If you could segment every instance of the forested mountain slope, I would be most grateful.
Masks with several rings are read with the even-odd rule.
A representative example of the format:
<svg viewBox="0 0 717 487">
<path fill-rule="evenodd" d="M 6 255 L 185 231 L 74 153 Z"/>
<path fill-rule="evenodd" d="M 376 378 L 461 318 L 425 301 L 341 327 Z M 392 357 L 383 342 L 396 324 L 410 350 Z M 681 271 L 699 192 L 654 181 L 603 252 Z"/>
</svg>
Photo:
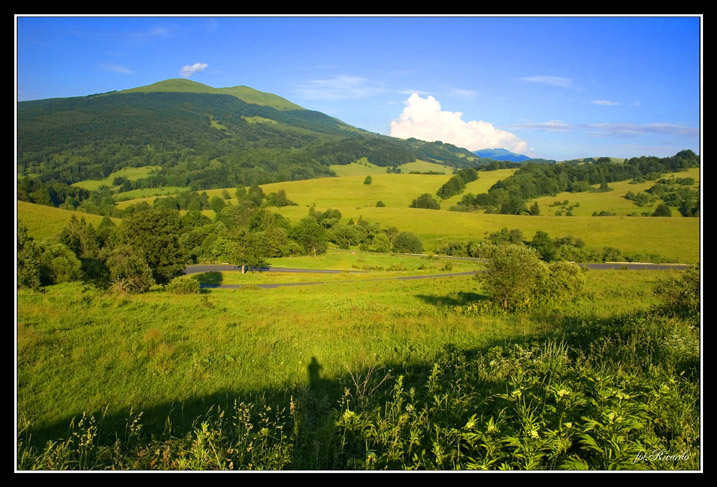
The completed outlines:
<svg viewBox="0 0 717 487">
<path fill-rule="evenodd" d="M 396 139 L 363 131 L 322 113 L 304 109 L 280 97 L 244 87 L 217 89 L 186 80 L 170 80 L 132 90 L 79 97 L 18 102 L 18 177 L 30 176 L 44 183 L 70 184 L 89 179 L 101 179 L 120 169 L 128 167 L 157 166 L 161 168 L 140 184 L 151 186 L 179 186 L 198 189 L 258 184 L 331 175 L 330 164 L 346 164 L 363 157 L 376 165 L 390 167 L 420 159 L 441 162 L 455 167 L 464 166 L 476 159 L 469 151 L 438 142 Z"/>
</svg>

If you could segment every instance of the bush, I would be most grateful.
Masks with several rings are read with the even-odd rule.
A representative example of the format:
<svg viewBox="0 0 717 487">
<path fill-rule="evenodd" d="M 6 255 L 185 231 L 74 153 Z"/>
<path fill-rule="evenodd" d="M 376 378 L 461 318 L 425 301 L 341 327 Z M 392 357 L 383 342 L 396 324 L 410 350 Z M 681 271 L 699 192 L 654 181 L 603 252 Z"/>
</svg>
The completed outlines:
<svg viewBox="0 0 717 487">
<path fill-rule="evenodd" d="M 545 279 L 547 271 L 547 267 L 540 259 L 538 252 L 532 248 L 521 245 L 500 245 L 494 249 L 487 265 L 487 271 L 482 274 L 477 274 L 477 278 L 481 279 L 486 287 L 491 299 L 507 310 L 514 309 L 521 305 L 528 305 Z"/>
<path fill-rule="evenodd" d="M 547 270 L 539 287 L 538 292 L 543 301 L 550 302 L 561 302 L 570 298 L 582 290 L 585 283 L 584 271 L 581 267 L 574 263 L 561 261 L 551 263 L 547 266 Z"/>
<path fill-rule="evenodd" d="M 176 294 L 197 294 L 201 292 L 201 287 L 199 281 L 189 276 L 182 276 L 173 279 L 166 287 L 167 291 L 172 292 Z"/>
<path fill-rule="evenodd" d="M 685 271 L 681 278 L 663 282 L 657 287 L 656 292 L 657 296 L 662 299 L 662 304 L 658 306 L 658 311 L 666 315 L 690 320 L 694 320 L 696 325 L 699 324 L 700 309 L 700 266 L 694 266 Z"/>
<path fill-rule="evenodd" d="M 393 243 L 393 251 L 399 253 L 423 253 L 422 241 L 415 235 L 409 232 L 401 232 L 395 239 Z"/>
<path fill-rule="evenodd" d="M 440 209 L 439 203 L 428 193 L 424 193 L 417 198 L 412 201 L 410 207 L 415 208 L 436 209 Z"/>
</svg>

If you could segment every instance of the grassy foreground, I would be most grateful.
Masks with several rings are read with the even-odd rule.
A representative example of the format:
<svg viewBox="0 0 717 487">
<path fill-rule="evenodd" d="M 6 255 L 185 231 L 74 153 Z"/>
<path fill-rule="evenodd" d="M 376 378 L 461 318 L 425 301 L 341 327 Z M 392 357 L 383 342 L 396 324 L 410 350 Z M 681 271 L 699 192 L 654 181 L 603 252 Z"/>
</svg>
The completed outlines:
<svg viewBox="0 0 717 487">
<path fill-rule="evenodd" d="M 18 469 L 310 469 L 448 469 L 699 469 L 700 462 L 699 331 L 692 322 L 652 313 L 659 301 L 652 291 L 661 281 L 681 275 L 672 271 L 588 271 L 586 287 L 574 302 L 508 315 L 489 310 L 477 280 L 467 277 L 399 281 L 364 281 L 272 289 L 216 289 L 200 294 L 178 296 L 158 289 L 142 295 L 109 294 L 75 283 L 49 287 L 43 292 L 18 292 Z M 644 455 L 657 450 L 665 453 L 660 457 Z"/>
</svg>

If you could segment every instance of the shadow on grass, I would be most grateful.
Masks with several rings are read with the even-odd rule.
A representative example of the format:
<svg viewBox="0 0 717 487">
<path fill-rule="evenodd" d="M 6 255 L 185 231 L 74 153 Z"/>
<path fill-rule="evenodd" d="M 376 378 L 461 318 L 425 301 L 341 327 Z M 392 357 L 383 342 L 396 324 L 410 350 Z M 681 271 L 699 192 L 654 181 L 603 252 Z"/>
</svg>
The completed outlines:
<svg viewBox="0 0 717 487">
<path fill-rule="evenodd" d="M 221 272 L 212 271 L 194 275 L 193 274 L 192 278 L 198 280 L 202 288 L 206 288 L 217 287 L 221 285 L 223 281 L 223 278 Z"/>
<path fill-rule="evenodd" d="M 480 301 L 488 300 L 489 296 L 471 292 L 460 292 L 456 293 L 452 293 L 444 296 L 424 295 L 416 295 L 416 297 L 427 303 L 438 307 L 449 306 L 465 306 Z"/>
<path fill-rule="evenodd" d="M 258 405 L 270 405 L 273 411 L 285 411 L 282 421 L 292 447 L 289 461 L 283 468 L 290 470 L 336 470 L 350 468 L 353 460 L 366 455 L 361 443 L 349 444 L 337 434 L 336 422 L 342 408 L 342 400 L 350 396 L 352 409 L 360 405 L 361 392 L 371 391 L 364 403 L 366 412 L 390 400 L 396 381 L 382 379 L 376 368 L 368 365 L 338 377 L 322 378 L 322 365 L 317 357 L 313 357 L 306 370 L 306 379 L 297 384 L 256 391 L 247 391 L 237 387 L 178 402 L 171 402 L 142 409 L 143 438 L 152 438 L 158 446 L 177 438 L 185 438 L 198 430 L 201 424 L 219 410 L 231 412 L 237 402 Z M 449 364 L 457 370 L 474 370 L 469 365 L 478 357 L 495 352 L 494 347 L 526 346 L 551 341 L 564 342 L 571 357 L 601 361 L 617 357 L 617 353 L 603 352 L 601 358 L 592 358 L 597 340 L 602 340 L 605 346 L 615 347 L 615 352 L 629 352 L 621 361 L 633 370 L 650 370 L 651 364 L 662 365 L 666 357 L 644 353 L 645 343 L 642 322 L 630 316 L 603 320 L 584 316 L 563 316 L 551 332 L 532 335 L 517 335 L 487 340 L 479 346 L 458 346 L 448 343 L 430 359 L 408 363 L 396 361 L 381 363 L 381 369 L 388 368 L 392 378 L 401 378 L 404 390 L 416 389 L 418 395 L 424 392 L 437 362 Z M 110 446 L 126 437 L 132 411 L 124 410 L 104 417 L 101 410 L 87 413 L 102 419 L 97 444 Z M 73 418 L 69 415 L 47 428 L 32 430 L 32 445 L 39 450 L 49 441 L 69 437 L 68 427 Z M 451 296 L 421 296 L 425 301 L 437 306 L 465 304 L 486 298 L 476 293 L 459 293 Z M 506 390 L 504 381 L 483 378 L 479 384 L 482 395 Z M 698 381 L 699 363 L 694 361 L 679 364 L 682 370 L 676 370 Z M 442 379 L 448 388 L 452 387 L 453 377 L 447 376 Z M 478 402 L 484 408 L 490 405 Z"/>
</svg>

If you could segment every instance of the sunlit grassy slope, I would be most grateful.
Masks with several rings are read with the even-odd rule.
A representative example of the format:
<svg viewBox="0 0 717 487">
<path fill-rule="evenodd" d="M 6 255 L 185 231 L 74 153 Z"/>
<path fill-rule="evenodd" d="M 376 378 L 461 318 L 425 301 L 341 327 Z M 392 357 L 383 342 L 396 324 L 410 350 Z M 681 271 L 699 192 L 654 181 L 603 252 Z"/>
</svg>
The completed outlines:
<svg viewBox="0 0 717 487">
<path fill-rule="evenodd" d="M 96 227 L 100 223 L 103 218 L 102 216 L 85 213 L 29 203 L 22 201 L 17 201 L 17 217 L 28 229 L 30 236 L 37 240 L 52 239 L 56 239 L 67 225 L 73 215 L 78 218 L 82 218 Z M 117 224 L 121 221 L 117 219 L 113 219 Z"/>
<path fill-rule="evenodd" d="M 565 206 L 550 206 L 557 202 L 569 201 L 566 206 L 573 206 L 572 213 L 576 216 L 589 216 L 595 212 L 606 211 L 619 215 L 640 215 L 644 213 L 652 214 L 660 201 L 658 200 L 652 204 L 640 207 L 624 197 L 629 192 L 637 193 L 646 191 L 654 185 L 656 181 L 648 181 L 634 184 L 630 181 L 613 182 L 608 185 L 613 190 L 602 193 L 592 193 L 588 192 L 576 193 L 563 192 L 557 195 L 538 198 L 534 201 L 538 202 L 542 215 L 554 215 L 561 210 L 565 211 Z M 687 171 L 665 175 L 666 179 L 673 175 L 680 178 L 692 177 L 695 181 L 691 189 L 698 190 L 700 186 L 700 168 L 692 168 Z M 673 211 L 673 216 L 681 217 L 678 211 Z"/>
<path fill-rule="evenodd" d="M 570 235 L 581 239 L 590 247 L 613 247 L 629 253 L 648 253 L 660 255 L 675 262 L 699 262 L 700 218 L 683 218 L 676 210 L 671 218 L 628 216 L 654 211 L 654 206 L 641 208 L 623 197 L 629 191 L 637 192 L 647 190 L 654 182 L 631 184 L 627 181 L 609 184 L 613 191 L 601 193 L 566 193 L 537 199 L 541 211 L 540 216 L 521 216 L 447 211 L 467 193 L 482 194 L 499 180 L 508 178 L 515 170 L 481 171 L 479 179 L 468 184 L 463 193 L 440 202 L 441 211 L 410 208 L 411 201 L 423 193 L 434 194 L 450 178 L 451 174 L 390 174 L 364 160 L 341 168 L 345 176 L 268 184 L 262 186 L 265 195 L 283 189 L 296 206 L 273 209 L 296 222 L 308 214 L 309 206 L 321 211 L 330 208 L 339 209 L 345 219 L 362 218 L 416 233 L 423 239 L 425 250 L 432 251 L 443 243 L 463 239 L 482 239 L 503 228 L 519 228 L 528 240 L 540 229 L 554 238 Z M 49 235 L 65 224 L 48 224 L 42 219 L 50 217 L 40 212 L 32 225 L 41 235 Z M 555 201 L 566 201 L 572 207 L 573 216 L 555 216 L 557 210 L 566 208 L 551 206 Z M 695 169 L 677 174 L 678 177 L 694 177 L 699 188 L 699 169 Z M 155 196 L 118 203 L 119 208 L 143 200 L 152 204 Z M 412 163 L 423 171 L 442 167 L 431 163 Z M 595 217 L 590 215 L 605 210 L 617 216 Z M 206 190 L 210 198 L 223 193 L 224 189 Z M 226 188 L 232 197 L 231 202 L 236 203 L 234 188 Z M 365 175 L 371 175 L 372 184 L 365 184 Z M 380 200 L 386 207 L 375 207 Z M 213 217 L 213 211 L 207 210 L 206 215 Z M 68 214 L 58 220 L 64 222 Z"/>
</svg>

